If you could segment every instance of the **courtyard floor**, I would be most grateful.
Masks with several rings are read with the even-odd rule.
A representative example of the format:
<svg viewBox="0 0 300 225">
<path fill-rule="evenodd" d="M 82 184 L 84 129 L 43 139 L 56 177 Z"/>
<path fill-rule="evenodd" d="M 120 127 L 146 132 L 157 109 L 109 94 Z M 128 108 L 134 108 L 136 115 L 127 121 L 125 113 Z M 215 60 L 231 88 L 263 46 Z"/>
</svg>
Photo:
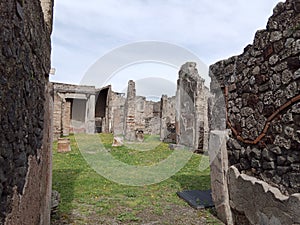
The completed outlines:
<svg viewBox="0 0 300 225">
<path fill-rule="evenodd" d="M 180 224 L 188 225 L 193 224 L 222 224 L 215 216 L 214 209 L 195 210 L 176 195 L 176 192 L 184 190 L 205 190 L 210 189 L 210 173 L 209 168 L 203 170 L 203 162 L 209 159 L 205 156 L 201 156 L 193 153 L 191 157 L 180 171 L 159 183 L 149 185 L 131 186 L 119 184 L 106 179 L 89 166 L 82 153 L 79 149 L 76 140 L 76 136 L 70 135 L 72 152 L 64 153 L 57 153 L 57 142 L 54 142 L 53 149 L 53 189 L 59 192 L 61 197 L 60 204 L 56 213 L 52 215 L 51 225 L 74 224 L 107 224 L 111 225 L 128 224 L 137 224 L 152 225 L 169 224 L 173 225 Z M 120 147 L 111 147 L 113 136 L 110 134 L 100 134 L 99 136 L 102 144 L 114 158 L 129 165 L 140 166 L 149 166 L 167 159 L 173 152 L 168 148 L 168 144 L 160 143 L 158 137 L 151 136 L 147 136 L 144 143 L 133 143 Z"/>
</svg>

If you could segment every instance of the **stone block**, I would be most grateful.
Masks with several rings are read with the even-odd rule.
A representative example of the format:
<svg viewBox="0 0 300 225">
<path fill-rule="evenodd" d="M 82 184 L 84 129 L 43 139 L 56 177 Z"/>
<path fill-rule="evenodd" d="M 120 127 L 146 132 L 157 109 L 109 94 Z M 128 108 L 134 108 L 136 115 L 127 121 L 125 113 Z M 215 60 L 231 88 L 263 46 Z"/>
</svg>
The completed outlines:
<svg viewBox="0 0 300 225">
<path fill-rule="evenodd" d="M 209 152 L 208 150 L 210 161 L 211 173 L 211 177 L 212 195 L 214 203 L 215 203 L 218 216 L 224 223 L 229 224 L 233 224 L 232 217 L 229 204 L 229 200 L 227 184 L 227 177 L 226 177 L 228 166 L 228 157 L 226 145 L 226 141 L 228 140 L 228 131 L 219 131 L 215 130 L 210 132 L 209 145 Z"/>
<path fill-rule="evenodd" d="M 139 142 L 143 142 L 144 140 L 144 132 L 141 130 L 137 130 L 136 133 L 136 140 Z"/>
<path fill-rule="evenodd" d="M 267 183 L 256 178 L 240 173 L 233 165 L 228 171 L 228 182 L 230 193 L 230 204 L 233 209 L 233 213 L 244 214 L 251 224 L 265 224 L 270 225 L 279 224 L 277 225 L 284 224 L 291 225 L 299 223 L 300 199 L 300 195 L 296 194 L 289 196 L 282 194 L 279 189 L 273 187 Z M 239 224 L 237 220 L 235 224 Z"/>
<path fill-rule="evenodd" d="M 58 141 L 57 148 L 57 152 L 62 153 L 66 152 L 70 152 L 71 151 L 70 140 L 71 139 L 63 138 L 59 138 Z"/>
<path fill-rule="evenodd" d="M 124 138 L 122 137 L 114 137 L 113 140 L 112 146 L 115 147 L 119 147 L 124 145 Z"/>
</svg>

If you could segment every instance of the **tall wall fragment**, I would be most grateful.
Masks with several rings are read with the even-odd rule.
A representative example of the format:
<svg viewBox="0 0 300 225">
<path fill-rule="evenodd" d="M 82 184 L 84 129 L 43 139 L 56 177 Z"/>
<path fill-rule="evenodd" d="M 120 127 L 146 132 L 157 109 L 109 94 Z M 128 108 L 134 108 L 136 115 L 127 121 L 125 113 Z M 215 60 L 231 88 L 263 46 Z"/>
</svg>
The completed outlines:
<svg viewBox="0 0 300 225">
<path fill-rule="evenodd" d="M 51 171 L 51 105 L 50 88 L 48 81 L 50 65 L 51 42 L 50 37 L 52 29 L 52 13 L 53 1 L 43 1 L 42 5 L 40 1 L 26 1 L 9 0 L 1 1 L 0 8 L 0 75 L 0 165 L 0 224 L 14 225 L 29 224 L 50 224 Z"/>
<path fill-rule="evenodd" d="M 203 150 L 204 142 L 204 134 L 208 129 L 207 108 L 207 104 L 206 95 L 208 91 L 204 85 L 204 80 L 199 75 L 196 67 L 196 63 L 192 62 L 186 62 L 181 68 L 179 72 L 179 78 L 177 83 L 176 102 L 176 127 L 177 143 L 190 147 L 193 150 Z"/>
<path fill-rule="evenodd" d="M 171 143 L 175 143 L 176 141 L 176 134 L 175 121 L 176 109 L 175 111 L 176 104 L 176 100 L 175 96 L 173 97 L 169 97 L 169 99 L 167 95 L 162 95 L 162 97 L 160 103 L 161 107 L 160 118 L 160 140 L 166 142 Z"/>
<path fill-rule="evenodd" d="M 128 83 L 127 96 L 125 103 L 125 109 L 124 107 L 125 112 L 125 116 L 124 129 L 125 139 L 129 141 L 134 141 L 135 139 L 135 132 L 136 126 L 135 128 L 136 107 L 135 102 L 136 104 L 136 92 L 135 85 L 134 81 L 130 80 Z"/>
<path fill-rule="evenodd" d="M 111 112 L 113 113 L 112 118 L 112 131 L 115 136 L 120 136 L 124 134 L 124 108 L 126 99 L 125 98 L 123 93 L 119 93 L 113 92 L 111 98 L 109 105 L 110 109 Z"/>
<path fill-rule="evenodd" d="M 160 132 L 160 102 L 155 102 L 146 100 L 146 97 L 140 96 L 136 96 L 135 103 L 136 107 L 135 128 L 139 130 L 143 130 L 144 133 L 154 135 L 158 135 Z"/>
</svg>

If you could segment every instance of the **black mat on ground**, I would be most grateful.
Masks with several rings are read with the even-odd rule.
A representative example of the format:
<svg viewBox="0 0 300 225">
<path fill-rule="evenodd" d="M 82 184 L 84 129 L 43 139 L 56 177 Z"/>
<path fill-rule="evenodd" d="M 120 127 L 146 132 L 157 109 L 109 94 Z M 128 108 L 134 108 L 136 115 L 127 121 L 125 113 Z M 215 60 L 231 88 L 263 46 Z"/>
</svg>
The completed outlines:
<svg viewBox="0 0 300 225">
<path fill-rule="evenodd" d="M 184 200 L 195 209 L 200 209 L 213 207 L 214 205 L 211 195 L 211 190 L 199 191 L 201 190 L 190 190 L 192 191 L 187 191 L 177 192 L 177 195 Z"/>
</svg>

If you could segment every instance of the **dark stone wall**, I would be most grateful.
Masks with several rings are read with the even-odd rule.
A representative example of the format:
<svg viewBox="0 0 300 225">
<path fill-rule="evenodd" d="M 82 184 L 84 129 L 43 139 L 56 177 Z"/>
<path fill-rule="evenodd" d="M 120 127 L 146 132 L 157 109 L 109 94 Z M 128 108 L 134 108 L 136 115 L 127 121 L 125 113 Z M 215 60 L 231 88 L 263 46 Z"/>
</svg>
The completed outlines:
<svg viewBox="0 0 300 225">
<path fill-rule="evenodd" d="M 280 3 L 274 8 L 274 13 L 268 22 L 266 29 L 257 31 L 253 44 L 247 46 L 242 54 L 216 63 L 210 67 L 210 74 L 212 78 L 211 91 L 215 93 L 218 101 L 223 99 L 226 110 L 226 125 L 233 133 L 227 144 L 228 148 L 230 165 L 235 165 L 242 172 L 259 178 L 279 188 L 284 194 L 300 192 L 300 0 L 288 0 L 284 3 Z M 222 129 L 222 123 L 218 121 L 211 125 L 212 129 Z M 212 118 L 219 110 L 222 115 L 222 109 L 211 112 Z M 223 104 L 215 104 L 218 106 Z"/>
<path fill-rule="evenodd" d="M 48 76 L 50 68 L 50 53 L 51 49 L 50 36 L 51 30 L 46 26 L 40 1 L 5 0 L 0 2 L 0 125 L 0 224 L 38 224 L 47 217 L 42 215 L 48 207 L 46 198 L 49 193 L 49 186 L 51 185 L 50 160 L 49 154 L 51 145 L 49 132 L 50 122 L 48 91 Z M 36 196 L 31 200 L 26 197 L 32 195 Z M 36 181 L 32 182 L 33 176 L 37 176 Z M 54 4 L 50 1 L 50 6 Z M 18 210 L 14 209 L 18 205 Z M 38 202 L 29 202 L 34 200 Z"/>
</svg>

